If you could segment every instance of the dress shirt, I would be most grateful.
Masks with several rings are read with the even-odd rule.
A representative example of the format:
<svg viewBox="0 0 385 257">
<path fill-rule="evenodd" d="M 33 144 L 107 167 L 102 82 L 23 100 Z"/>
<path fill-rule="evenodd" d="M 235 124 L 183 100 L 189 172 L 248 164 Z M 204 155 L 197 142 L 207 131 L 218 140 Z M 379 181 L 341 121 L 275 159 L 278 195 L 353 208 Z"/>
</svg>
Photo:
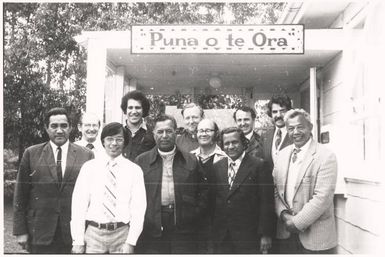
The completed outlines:
<svg viewBox="0 0 385 257">
<path fill-rule="evenodd" d="M 112 222 L 104 215 L 103 202 L 103 197 L 105 182 L 108 171 L 107 165 L 111 158 L 106 154 L 105 156 L 86 162 L 81 169 L 75 185 L 72 200 L 72 209 L 71 232 L 73 240 L 73 245 L 84 245 L 85 224 L 86 220 L 93 221 L 100 223 L 107 223 Z M 127 159 L 121 155 L 115 158 L 117 165 L 115 171 L 117 186 L 117 191 L 116 222 L 130 223 L 128 236 L 126 242 L 132 245 L 136 245 L 137 240 L 143 229 L 144 216 L 146 208 L 146 196 L 143 173 L 140 167 Z"/>
<path fill-rule="evenodd" d="M 235 177 L 237 173 L 243 159 L 245 155 L 245 152 L 243 152 L 241 156 L 237 159 L 235 161 L 230 158 L 228 158 L 228 174 L 232 173 L 231 172 L 231 168 L 230 163 L 234 163 L 233 168 L 235 173 Z"/>
<path fill-rule="evenodd" d="M 105 154 L 105 150 L 101 142 L 99 136 L 95 141 L 91 143 L 94 147 L 92 150 L 94 152 L 95 158 L 99 157 L 101 155 Z M 81 140 L 74 142 L 75 144 L 85 147 L 91 142 L 89 142 L 82 138 Z"/>
<path fill-rule="evenodd" d="M 68 149 L 69 145 L 69 141 L 67 139 L 66 143 L 61 146 L 60 146 L 62 150 L 61 166 L 62 168 L 62 178 L 64 178 L 65 171 L 67 158 Z M 51 141 L 50 140 L 50 144 L 52 148 L 55 160 L 55 165 L 57 162 L 58 146 L 54 143 Z"/>
<path fill-rule="evenodd" d="M 199 147 L 196 149 L 191 151 L 191 153 L 195 155 L 197 157 L 198 161 L 199 159 L 204 163 L 214 155 L 213 164 L 220 160 L 220 159 L 225 158 L 227 157 L 226 153 L 217 145 L 216 145 L 214 150 L 211 154 L 206 156 L 201 153 L 201 148 Z"/>
<path fill-rule="evenodd" d="M 174 182 L 173 179 L 173 163 L 174 157 L 176 153 L 176 146 L 172 151 L 168 152 L 163 152 L 158 149 L 158 151 L 162 159 L 162 176 L 161 197 L 161 201 L 162 205 L 167 205 L 174 204 L 175 202 Z"/>
<path fill-rule="evenodd" d="M 312 140 L 311 137 L 306 144 L 299 148 L 300 150 L 297 154 L 297 158 L 295 162 L 293 164 L 292 158 L 293 154 L 290 155 L 290 162 L 287 177 L 285 196 L 286 200 L 290 207 L 293 207 L 293 200 L 295 191 L 295 187 L 300 169 L 302 165 L 303 160 L 309 147 Z M 292 147 L 292 153 L 294 149 L 295 148 L 294 143 Z"/>
<path fill-rule="evenodd" d="M 271 155 L 274 163 L 280 148 L 282 145 L 285 138 L 287 134 L 287 130 L 285 126 L 281 128 L 277 128 L 277 126 L 274 133 L 274 135 L 272 143 L 271 151 L 272 151 Z M 278 129 L 282 130 L 281 131 L 281 141 L 277 149 L 275 146 L 275 141 L 276 143 Z"/>
<path fill-rule="evenodd" d="M 246 138 L 250 141 L 254 133 L 253 129 L 250 133 L 246 134 L 245 135 Z"/>
</svg>

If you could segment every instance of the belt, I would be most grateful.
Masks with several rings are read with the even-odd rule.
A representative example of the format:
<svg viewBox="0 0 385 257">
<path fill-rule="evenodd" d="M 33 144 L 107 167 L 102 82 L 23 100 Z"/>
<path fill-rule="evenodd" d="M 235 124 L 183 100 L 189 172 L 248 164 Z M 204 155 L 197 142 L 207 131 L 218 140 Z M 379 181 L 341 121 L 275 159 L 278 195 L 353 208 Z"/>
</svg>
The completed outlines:
<svg viewBox="0 0 385 257">
<path fill-rule="evenodd" d="M 166 209 L 170 210 L 174 209 L 174 204 L 170 204 L 166 205 L 162 205 L 161 207 L 163 211 L 165 209 L 168 210 Z"/>
<path fill-rule="evenodd" d="M 92 221 L 86 221 L 87 225 L 90 225 L 98 228 L 99 229 L 105 229 L 111 231 L 115 230 L 121 227 L 128 225 L 128 224 L 121 222 L 117 222 L 103 223 L 99 223 Z"/>
</svg>

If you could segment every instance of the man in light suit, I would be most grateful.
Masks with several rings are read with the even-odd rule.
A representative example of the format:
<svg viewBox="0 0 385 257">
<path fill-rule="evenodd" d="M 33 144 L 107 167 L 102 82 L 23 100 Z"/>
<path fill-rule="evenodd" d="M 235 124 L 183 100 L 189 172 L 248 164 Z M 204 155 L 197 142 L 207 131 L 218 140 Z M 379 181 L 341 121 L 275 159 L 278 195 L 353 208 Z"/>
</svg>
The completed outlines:
<svg viewBox="0 0 385 257">
<path fill-rule="evenodd" d="M 292 105 L 291 100 L 288 96 L 282 96 L 273 96 L 267 105 L 268 109 L 267 114 L 271 119 L 274 126 L 273 128 L 268 130 L 262 134 L 261 140 L 263 146 L 264 158 L 268 165 L 270 170 L 272 171 L 274 165 L 274 161 L 276 156 L 278 152 L 293 143 L 289 136 L 288 136 L 283 118 L 285 114 L 288 110 L 292 109 Z"/>
<path fill-rule="evenodd" d="M 215 253 L 237 254 L 266 253 L 271 246 L 271 239 L 273 235 L 274 220 L 273 191 L 273 183 L 271 173 L 265 169 L 264 163 L 261 158 L 256 158 L 245 153 L 248 142 L 241 129 L 234 127 L 222 130 L 221 135 L 221 145 L 224 151 L 229 157 L 220 160 L 213 165 L 213 169 L 215 180 L 214 190 L 215 198 L 210 204 L 214 206 L 212 230 L 210 234 L 210 239 L 213 243 Z"/>
<path fill-rule="evenodd" d="M 337 238 L 333 200 L 337 176 L 337 163 L 335 154 L 323 146 L 312 139 L 311 132 L 313 126 L 310 120 L 308 113 L 301 109 L 295 109 L 287 112 L 284 118 L 287 130 L 290 137 L 294 142 L 293 146 L 287 147 L 278 153 L 277 160 L 273 172 L 275 187 L 275 205 L 276 213 L 279 218 L 277 226 L 277 237 L 279 240 L 280 253 L 295 254 L 303 253 L 308 254 L 322 253 L 320 254 L 334 253 L 337 242 Z"/>
<path fill-rule="evenodd" d="M 48 253 L 71 253 L 72 241 L 70 231 L 71 209 L 71 199 L 74 185 L 81 167 L 87 161 L 94 157 L 92 151 L 80 146 L 70 143 L 68 139 L 71 127 L 68 115 L 65 109 L 61 108 L 53 108 L 47 112 L 45 119 L 45 129 L 50 139 L 50 141 L 32 146 L 26 149 L 23 155 L 18 172 L 14 196 L 14 222 L 13 233 L 17 238 L 18 243 L 25 249 L 35 254 Z"/>
</svg>

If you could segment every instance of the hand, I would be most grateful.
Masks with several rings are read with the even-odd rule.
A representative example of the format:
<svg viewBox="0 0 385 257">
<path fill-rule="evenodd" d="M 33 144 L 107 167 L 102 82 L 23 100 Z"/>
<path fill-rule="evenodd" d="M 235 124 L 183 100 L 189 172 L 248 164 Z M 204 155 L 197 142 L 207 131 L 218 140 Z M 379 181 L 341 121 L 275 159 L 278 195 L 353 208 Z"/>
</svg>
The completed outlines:
<svg viewBox="0 0 385 257">
<path fill-rule="evenodd" d="M 260 242 L 260 252 L 263 254 L 267 254 L 269 249 L 272 247 L 272 241 L 271 237 L 266 236 L 262 236 Z"/>
<path fill-rule="evenodd" d="M 290 213 L 283 213 L 282 218 L 285 224 L 287 230 L 292 233 L 300 233 L 300 232 L 296 227 L 293 221 L 293 217 L 295 216 L 288 214 Z"/>
<path fill-rule="evenodd" d="M 85 246 L 83 245 L 73 245 L 72 249 L 72 253 L 75 254 L 81 254 L 85 253 Z"/>
<path fill-rule="evenodd" d="M 17 242 L 22 248 L 23 250 L 27 250 L 28 246 L 28 234 L 24 234 L 22 235 L 18 235 L 16 236 Z"/>
<path fill-rule="evenodd" d="M 134 246 L 128 243 L 124 243 L 124 244 L 121 249 L 121 253 L 130 253 L 128 254 L 134 253 Z"/>
</svg>

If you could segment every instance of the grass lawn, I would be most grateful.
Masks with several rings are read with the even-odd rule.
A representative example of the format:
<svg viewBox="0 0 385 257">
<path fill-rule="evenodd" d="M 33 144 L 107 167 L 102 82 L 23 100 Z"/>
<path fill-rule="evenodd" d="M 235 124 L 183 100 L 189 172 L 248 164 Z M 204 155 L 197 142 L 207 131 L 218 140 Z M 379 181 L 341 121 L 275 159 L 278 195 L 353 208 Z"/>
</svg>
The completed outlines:
<svg viewBox="0 0 385 257">
<path fill-rule="evenodd" d="M 16 241 L 16 237 L 12 235 L 13 223 L 13 213 L 12 204 L 10 203 L 4 203 L 4 253 L 27 253 L 26 251 L 22 250 L 20 246 L 18 245 Z"/>
</svg>

